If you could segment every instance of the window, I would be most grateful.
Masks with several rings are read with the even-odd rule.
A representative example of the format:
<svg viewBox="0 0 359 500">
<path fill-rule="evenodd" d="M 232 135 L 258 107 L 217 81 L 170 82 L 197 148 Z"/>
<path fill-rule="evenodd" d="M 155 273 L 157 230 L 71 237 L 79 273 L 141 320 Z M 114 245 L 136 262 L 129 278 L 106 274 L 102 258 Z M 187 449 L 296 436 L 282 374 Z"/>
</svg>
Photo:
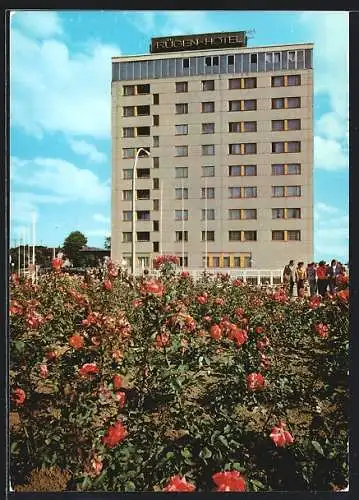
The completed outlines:
<svg viewBox="0 0 359 500">
<path fill-rule="evenodd" d="M 294 68 L 295 64 L 295 51 L 289 51 L 288 54 L 288 67 L 290 68 Z"/>
<path fill-rule="evenodd" d="M 301 239 L 301 232 L 298 230 L 288 230 L 287 233 L 287 240 L 290 241 L 300 241 Z"/>
<path fill-rule="evenodd" d="M 223 256 L 223 267 L 225 268 L 229 268 L 230 266 L 230 257 L 228 256 Z"/>
<path fill-rule="evenodd" d="M 123 243 L 133 242 L 132 241 L 132 232 L 123 232 L 122 234 L 123 240 L 122 238 Z"/>
<path fill-rule="evenodd" d="M 274 230 L 276 231 L 272 231 L 272 240 L 275 241 L 284 241 L 285 237 L 285 235 L 284 231 L 280 230 Z"/>
<path fill-rule="evenodd" d="M 300 219 L 301 217 L 301 209 L 299 208 L 288 208 L 287 211 L 287 218 L 290 219 L 294 218 L 295 219 Z"/>
<path fill-rule="evenodd" d="M 179 258 L 180 264 L 178 264 L 182 267 L 188 267 L 188 256 L 185 256 L 183 260 L 182 256 L 179 256 Z"/>
<path fill-rule="evenodd" d="M 299 186 L 287 186 L 286 189 L 286 196 L 291 197 L 296 197 L 301 196 L 301 187 Z"/>
<path fill-rule="evenodd" d="M 212 261 L 213 261 L 212 266 L 212 267 L 219 268 L 220 266 L 220 261 L 219 256 L 213 256 Z"/>
<path fill-rule="evenodd" d="M 215 133 L 215 123 L 202 123 L 202 134 L 211 134 Z"/>
<path fill-rule="evenodd" d="M 275 197 L 284 197 L 285 195 L 285 190 L 284 186 L 272 186 L 272 196 Z"/>
<path fill-rule="evenodd" d="M 251 64 L 256 64 L 257 62 L 257 54 L 251 54 L 250 59 Z"/>
<path fill-rule="evenodd" d="M 297 86 L 301 85 L 301 76 L 299 75 L 288 75 L 287 80 L 287 86 Z"/>
<path fill-rule="evenodd" d="M 240 261 L 240 257 L 239 256 L 235 256 L 234 259 L 234 267 L 241 267 Z"/>
<path fill-rule="evenodd" d="M 241 109 L 241 101 L 237 100 L 231 100 L 233 101 L 229 101 L 229 111 L 240 111 Z"/>
<path fill-rule="evenodd" d="M 127 211 L 123 211 L 123 221 L 132 221 L 132 211 L 129 211 L 125 210 Z"/>
<path fill-rule="evenodd" d="M 229 176 L 240 176 L 241 174 L 241 166 L 239 165 L 235 165 L 233 166 L 229 166 Z"/>
<path fill-rule="evenodd" d="M 244 78 L 243 81 L 243 85 L 245 89 L 249 89 L 256 88 L 257 86 L 257 78 L 253 77 L 248 77 L 250 78 Z"/>
<path fill-rule="evenodd" d="M 127 180 L 132 179 L 133 175 L 133 169 L 124 169 L 123 172 L 123 178 Z"/>
<path fill-rule="evenodd" d="M 255 209 L 243 209 L 241 212 L 241 219 L 248 220 L 253 219 L 257 219 L 257 210 Z"/>
<path fill-rule="evenodd" d="M 160 207 L 160 200 L 158 199 L 154 199 L 153 202 L 153 210 L 155 211 L 159 211 Z"/>
<path fill-rule="evenodd" d="M 257 166 L 255 165 L 244 165 L 243 168 L 243 175 L 246 176 L 256 176 L 257 174 Z"/>
<path fill-rule="evenodd" d="M 284 219 L 285 217 L 285 209 L 283 208 L 275 208 L 273 209 L 272 210 L 272 219 Z"/>
<path fill-rule="evenodd" d="M 243 132 L 256 132 L 257 130 L 257 122 L 255 121 L 244 121 L 243 124 Z"/>
<path fill-rule="evenodd" d="M 241 188 L 239 187 L 229 187 L 229 198 L 241 198 Z"/>
<path fill-rule="evenodd" d="M 283 120 L 272 120 L 272 131 L 283 131 L 285 126 L 285 121 Z"/>
<path fill-rule="evenodd" d="M 150 219 L 150 211 L 148 210 L 141 210 L 137 211 L 137 220 L 140 221 L 149 221 Z"/>
<path fill-rule="evenodd" d="M 241 122 L 229 122 L 229 132 L 232 133 L 240 133 L 241 131 Z"/>
<path fill-rule="evenodd" d="M 175 125 L 175 135 L 188 135 L 188 125 L 186 124 L 183 124 L 179 125 Z"/>
<path fill-rule="evenodd" d="M 280 64 L 280 52 L 275 52 L 274 55 L 274 64 Z"/>
<path fill-rule="evenodd" d="M 154 105 L 158 105 L 159 103 L 159 94 L 153 94 L 153 103 Z"/>
<path fill-rule="evenodd" d="M 134 127 L 127 127 L 123 128 L 123 137 L 128 138 L 134 137 L 135 135 L 135 131 Z"/>
<path fill-rule="evenodd" d="M 270 65 L 271 64 L 273 59 L 272 58 L 272 53 L 266 53 L 265 56 L 265 62 Z"/>
<path fill-rule="evenodd" d="M 243 235 L 242 240 L 245 241 L 257 241 L 257 231 L 243 231 Z"/>
<path fill-rule="evenodd" d="M 137 130 L 137 136 L 150 136 L 150 127 L 137 127 L 136 132 Z"/>
<path fill-rule="evenodd" d="M 159 178 L 153 178 L 153 188 L 154 190 L 158 190 L 159 188 Z"/>
<path fill-rule="evenodd" d="M 255 143 L 245 143 L 244 146 L 244 150 L 243 154 L 256 154 L 257 152 L 257 144 Z"/>
<path fill-rule="evenodd" d="M 123 109 L 123 115 L 124 117 L 128 117 L 135 116 L 135 107 L 133 106 L 124 106 Z"/>
<path fill-rule="evenodd" d="M 239 209 L 229 209 L 228 212 L 228 216 L 230 220 L 240 220 L 241 216 L 241 210 Z"/>
<path fill-rule="evenodd" d="M 177 242 L 188 241 L 188 231 L 176 231 L 175 234 L 175 241 Z"/>
<path fill-rule="evenodd" d="M 301 120 L 299 119 L 288 119 L 287 122 L 287 129 L 290 130 L 300 130 L 301 128 Z"/>
<path fill-rule="evenodd" d="M 137 178 L 141 179 L 150 178 L 150 169 L 148 168 L 138 168 L 137 171 Z"/>
<path fill-rule="evenodd" d="M 135 158 L 136 153 L 136 149 L 134 148 L 123 148 L 123 158 L 127 159 L 130 158 Z"/>
<path fill-rule="evenodd" d="M 272 145 L 272 153 L 284 153 L 285 151 L 285 143 L 283 142 L 273 142 Z"/>
<path fill-rule="evenodd" d="M 139 153 L 139 157 L 141 158 L 145 158 L 149 156 L 145 152 L 150 153 L 150 147 L 143 147 Z M 137 148 L 137 152 L 139 149 L 141 148 Z"/>
<path fill-rule="evenodd" d="M 256 198 L 257 196 L 257 187 L 243 187 L 242 190 L 243 195 L 241 196 L 244 198 Z"/>
<path fill-rule="evenodd" d="M 240 89 L 241 87 L 241 79 L 239 78 L 232 78 L 234 79 L 229 79 L 229 89 Z"/>
<path fill-rule="evenodd" d="M 213 59 L 213 66 L 218 66 L 219 64 L 219 58 L 218 56 L 214 56 Z"/>
<path fill-rule="evenodd" d="M 153 147 L 159 147 L 159 136 L 153 136 Z"/>
<path fill-rule="evenodd" d="M 215 241 L 215 232 L 213 231 L 202 231 L 202 241 Z"/>
<path fill-rule="evenodd" d="M 301 150 L 301 145 L 300 141 L 290 141 L 287 143 L 288 153 L 299 153 Z"/>
<path fill-rule="evenodd" d="M 149 200 L 150 198 L 150 190 L 148 189 L 143 189 L 141 190 L 137 190 L 137 200 Z"/>
<path fill-rule="evenodd" d="M 188 92 L 188 82 L 176 82 L 176 93 L 179 93 Z"/>
<path fill-rule="evenodd" d="M 159 222 L 158 220 L 154 220 L 153 223 L 153 230 L 154 232 L 158 232 L 159 230 Z"/>
<path fill-rule="evenodd" d="M 148 105 L 140 105 L 142 106 L 137 106 L 137 115 L 140 116 L 146 116 L 150 115 L 150 106 Z"/>
<path fill-rule="evenodd" d="M 132 190 L 123 190 L 123 200 L 126 201 L 132 201 Z"/>
<path fill-rule="evenodd" d="M 205 65 L 208 67 L 212 65 L 212 58 L 210 57 L 206 57 L 205 60 Z"/>
<path fill-rule="evenodd" d="M 230 65 L 234 65 L 234 55 L 228 55 L 227 58 L 227 64 Z"/>
<path fill-rule="evenodd" d="M 215 90 L 215 84 L 214 80 L 204 80 L 206 81 L 202 81 L 202 91 L 211 91 Z"/>
<path fill-rule="evenodd" d="M 153 242 L 153 252 L 159 252 L 159 242 Z"/>
<path fill-rule="evenodd" d="M 202 177 L 211 177 L 215 176 L 215 167 L 213 166 L 202 166 Z"/>
<path fill-rule="evenodd" d="M 254 99 L 243 100 L 243 110 L 246 111 L 256 110 L 257 108 L 257 101 Z"/>
<path fill-rule="evenodd" d="M 186 209 L 182 210 L 175 210 L 175 220 L 188 220 L 188 210 Z"/>
<path fill-rule="evenodd" d="M 229 241 L 240 241 L 241 239 L 241 231 L 229 231 Z"/>
<path fill-rule="evenodd" d="M 184 199 L 188 199 L 188 188 L 184 188 L 180 187 L 182 188 L 175 188 L 175 198 L 178 200 Z"/>
<path fill-rule="evenodd" d="M 272 109 L 284 109 L 284 98 L 273 98 L 272 101 Z"/>
<path fill-rule="evenodd" d="M 301 106 L 301 102 L 300 97 L 288 97 L 287 100 L 287 108 L 300 108 Z"/>
<path fill-rule="evenodd" d="M 188 114 L 188 103 L 180 103 L 175 105 L 175 110 L 176 114 Z"/>
<path fill-rule="evenodd" d="M 153 126 L 159 126 L 159 115 L 153 115 Z"/>
<path fill-rule="evenodd" d="M 126 96 L 131 96 L 135 95 L 135 86 L 133 85 L 127 85 L 123 86 L 123 95 Z"/>
<path fill-rule="evenodd" d="M 202 145 L 202 155 L 215 155 L 215 145 Z"/>
<path fill-rule="evenodd" d="M 201 191 L 201 196 L 203 200 L 205 198 L 210 199 L 214 199 L 215 197 L 215 188 L 213 187 L 208 187 L 206 188 L 202 188 Z"/>
<path fill-rule="evenodd" d="M 272 175 L 284 175 L 285 173 L 285 168 L 284 164 L 272 164 Z"/>
<path fill-rule="evenodd" d="M 188 178 L 188 167 L 175 167 L 175 177 L 178 178 Z"/>
<path fill-rule="evenodd" d="M 290 175 L 300 175 L 301 171 L 301 165 L 299 164 L 288 164 L 287 167 L 287 174 Z"/>
<path fill-rule="evenodd" d="M 149 242 L 150 240 L 150 232 L 137 232 L 137 241 L 140 242 Z"/>
<path fill-rule="evenodd" d="M 184 58 L 182 62 L 183 62 L 183 68 L 189 68 L 189 58 Z"/>
<path fill-rule="evenodd" d="M 239 144 L 230 144 L 229 147 L 229 154 L 241 154 L 241 145 Z"/>
<path fill-rule="evenodd" d="M 284 76 L 273 76 L 271 82 L 271 86 L 274 87 L 283 87 L 284 85 Z"/>
<path fill-rule="evenodd" d="M 215 220 L 215 209 L 214 209 L 210 208 L 212 209 L 202 209 L 202 220 Z"/>
<path fill-rule="evenodd" d="M 150 92 L 150 84 L 139 84 L 141 85 L 137 85 L 137 94 L 140 95 L 145 94 L 149 94 Z"/>
<path fill-rule="evenodd" d="M 159 157 L 153 157 L 153 168 L 159 168 Z"/>
<path fill-rule="evenodd" d="M 203 102 L 202 105 L 202 111 L 203 113 L 207 113 L 214 112 L 215 110 L 215 103 L 213 102 Z"/>
<path fill-rule="evenodd" d="M 188 156 L 188 146 L 186 145 L 182 145 L 180 146 L 175 146 L 175 156 L 180 157 Z"/>
</svg>

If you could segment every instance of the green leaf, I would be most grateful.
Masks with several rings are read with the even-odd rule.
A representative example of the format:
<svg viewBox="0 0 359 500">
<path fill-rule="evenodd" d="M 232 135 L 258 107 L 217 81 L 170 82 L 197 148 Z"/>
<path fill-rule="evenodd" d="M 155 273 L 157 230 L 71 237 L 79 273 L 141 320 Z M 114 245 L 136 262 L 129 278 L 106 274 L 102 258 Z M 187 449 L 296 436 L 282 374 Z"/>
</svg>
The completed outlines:
<svg viewBox="0 0 359 500">
<path fill-rule="evenodd" d="M 320 444 L 316 441 L 311 441 L 312 444 L 315 449 L 320 455 L 324 456 L 324 452 Z"/>
<path fill-rule="evenodd" d="M 168 452 L 166 455 L 166 460 L 169 460 L 173 458 L 174 457 L 174 453 L 172 452 Z"/>
<path fill-rule="evenodd" d="M 125 484 L 125 491 L 136 491 L 136 487 L 134 483 L 131 481 L 127 481 Z"/>
<path fill-rule="evenodd" d="M 202 449 L 199 455 L 200 455 L 201 458 L 205 458 L 206 459 L 211 457 L 212 455 L 211 449 L 210 451 L 207 447 L 206 447 Z"/>
<path fill-rule="evenodd" d="M 22 352 L 25 348 L 25 343 L 22 341 L 15 341 L 14 344 L 17 351 Z"/>
<path fill-rule="evenodd" d="M 259 489 L 264 489 L 265 487 L 260 481 L 253 479 L 251 481 L 252 485 L 258 488 Z"/>
<path fill-rule="evenodd" d="M 181 450 L 181 455 L 186 458 L 192 457 L 192 453 L 191 452 L 188 448 L 183 448 L 185 449 Z"/>
<path fill-rule="evenodd" d="M 221 436 L 218 436 L 218 440 L 227 448 L 229 448 L 229 445 L 227 440 L 223 435 L 219 435 Z"/>
</svg>

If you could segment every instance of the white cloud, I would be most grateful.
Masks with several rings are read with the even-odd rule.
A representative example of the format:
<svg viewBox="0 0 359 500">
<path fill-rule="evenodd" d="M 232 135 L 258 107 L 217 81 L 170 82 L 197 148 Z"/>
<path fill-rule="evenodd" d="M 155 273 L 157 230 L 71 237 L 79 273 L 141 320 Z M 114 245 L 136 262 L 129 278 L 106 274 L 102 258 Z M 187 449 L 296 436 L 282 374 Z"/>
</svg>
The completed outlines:
<svg viewBox="0 0 359 500">
<path fill-rule="evenodd" d="M 315 213 L 315 242 L 316 260 L 324 259 L 329 260 L 333 258 L 337 259 L 343 262 L 347 262 L 349 253 L 349 216 L 337 207 L 319 201 L 315 206 L 314 215 Z"/>
<path fill-rule="evenodd" d="M 336 207 L 326 204 L 322 202 L 318 202 L 315 207 L 315 213 L 318 217 L 319 218 L 323 213 L 326 214 L 335 214 L 339 212 L 339 209 Z"/>
<path fill-rule="evenodd" d="M 69 144 L 71 148 L 76 154 L 85 156 L 92 162 L 99 163 L 103 163 L 107 161 L 107 156 L 103 153 L 99 151 L 94 145 L 87 142 L 83 140 L 74 140 L 70 139 Z"/>
<path fill-rule="evenodd" d="M 60 19 L 56 11 L 44 11 L 46 10 L 39 11 L 33 10 L 31 11 L 15 11 L 16 15 L 16 22 L 23 30 L 36 37 L 46 38 L 62 34 L 63 32 Z"/>
<path fill-rule="evenodd" d="M 105 216 L 99 213 L 95 213 L 93 216 L 93 219 L 98 222 L 100 222 L 106 224 L 110 224 L 110 217 Z"/>
<path fill-rule="evenodd" d="M 315 124 L 316 133 L 320 135 L 329 139 L 339 140 L 345 138 L 349 131 L 345 129 L 349 124 L 336 113 L 332 111 L 321 116 L 319 120 Z"/>
<path fill-rule="evenodd" d="M 99 229 L 90 229 L 82 231 L 87 235 L 85 236 L 96 237 L 105 237 L 110 236 L 110 231 L 105 229 L 101 229 L 101 228 Z"/>
<path fill-rule="evenodd" d="M 92 136 L 96 138 L 109 138 L 111 121 L 110 108 L 111 57 L 120 53 L 119 47 L 97 43 L 90 45 L 82 52 L 70 52 L 66 44 L 61 41 L 50 39 L 38 41 L 12 26 L 10 37 L 11 124 L 22 128 L 28 133 L 38 138 L 42 137 L 44 132 L 60 132 L 72 136 Z"/>
<path fill-rule="evenodd" d="M 347 168 L 348 166 L 348 159 L 347 154 L 342 145 L 341 142 L 331 139 L 326 139 L 319 136 L 315 136 L 314 141 L 314 163 L 316 168 L 322 169 L 330 171 L 335 171 Z"/>
<path fill-rule="evenodd" d="M 25 185 L 30 188 L 41 189 L 46 190 L 47 193 L 57 195 L 65 201 L 77 201 L 90 204 L 95 203 L 105 203 L 109 201 L 110 195 L 110 190 L 108 182 L 104 183 L 90 170 L 79 168 L 73 164 L 62 159 L 42 158 L 37 158 L 30 160 L 22 160 L 12 156 L 11 161 L 11 166 L 13 182 L 19 185 Z"/>
</svg>

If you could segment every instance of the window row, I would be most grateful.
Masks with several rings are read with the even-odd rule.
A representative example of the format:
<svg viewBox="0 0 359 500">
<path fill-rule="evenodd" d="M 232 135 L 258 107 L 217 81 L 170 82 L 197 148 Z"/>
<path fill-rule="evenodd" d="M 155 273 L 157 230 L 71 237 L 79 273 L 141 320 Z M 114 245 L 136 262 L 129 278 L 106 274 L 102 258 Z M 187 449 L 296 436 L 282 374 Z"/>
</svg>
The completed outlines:
<svg viewBox="0 0 359 500">
<path fill-rule="evenodd" d="M 278 87 L 301 86 L 301 75 L 282 75 L 280 76 L 273 76 L 271 79 L 271 87 Z M 244 78 L 230 78 L 228 81 L 228 89 L 248 89 L 257 88 L 257 77 L 246 77 Z M 140 84 L 136 85 L 123 85 L 123 96 L 130 96 L 150 94 L 150 84 Z M 211 79 L 212 80 L 202 80 L 201 85 L 203 91 L 215 91 L 215 80 Z M 176 93 L 188 92 L 188 81 L 182 81 L 180 82 L 175 82 L 175 89 Z M 208 56 L 207 60 L 210 61 L 212 58 Z M 154 102 L 154 104 L 159 104 L 159 102 Z M 152 94 L 155 95 L 159 94 Z"/>
</svg>

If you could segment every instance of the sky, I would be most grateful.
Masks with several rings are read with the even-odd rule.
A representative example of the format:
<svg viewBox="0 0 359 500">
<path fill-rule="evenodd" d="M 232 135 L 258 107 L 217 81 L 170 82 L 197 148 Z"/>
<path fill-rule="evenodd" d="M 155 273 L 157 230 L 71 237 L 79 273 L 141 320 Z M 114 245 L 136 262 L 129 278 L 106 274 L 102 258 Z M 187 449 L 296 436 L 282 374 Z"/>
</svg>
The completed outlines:
<svg viewBox="0 0 359 500">
<path fill-rule="evenodd" d="M 11 12 L 10 25 L 10 247 L 19 244 L 20 237 L 32 244 L 31 228 L 33 213 L 36 220 L 36 243 L 53 247 L 61 244 L 72 230 L 81 230 L 88 239 L 88 245 L 102 247 L 111 229 L 111 56 L 149 53 L 150 37 L 207 32 L 254 30 L 247 44 L 253 46 L 308 42 L 314 42 L 314 260 L 336 258 L 344 262 L 348 260 L 349 193 L 348 124 L 349 63 L 348 12 L 254 11 L 18 11 Z"/>
</svg>

